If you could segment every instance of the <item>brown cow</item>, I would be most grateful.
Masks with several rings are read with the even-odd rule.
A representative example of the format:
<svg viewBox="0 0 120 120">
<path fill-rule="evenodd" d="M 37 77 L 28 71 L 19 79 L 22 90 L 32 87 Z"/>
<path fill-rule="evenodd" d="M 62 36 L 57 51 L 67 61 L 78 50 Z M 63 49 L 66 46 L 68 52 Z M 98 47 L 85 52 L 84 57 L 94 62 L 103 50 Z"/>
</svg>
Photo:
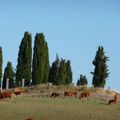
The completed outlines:
<svg viewBox="0 0 120 120">
<path fill-rule="evenodd" d="M 8 91 L 2 91 L 4 92 L 0 92 L 0 99 L 3 99 L 4 101 L 4 98 L 9 98 L 10 100 L 13 94 L 12 92 Z"/>
<path fill-rule="evenodd" d="M 108 101 L 108 105 L 117 103 L 119 100 L 119 95 L 117 94 L 113 97 L 115 98 Z"/>
<path fill-rule="evenodd" d="M 108 105 L 113 104 L 115 104 L 117 102 L 116 99 L 111 99 L 110 101 L 109 99 Z"/>
<path fill-rule="evenodd" d="M 64 93 L 64 97 L 67 96 L 73 96 L 77 97 L 77 92 L 73 91 L 65 91 Z"/>
<path fill-rule="evenodd" d="M 51 94 L 51 98 L 55 98 L 61 95 L 61 93 L 54 92 Z"/>
<path fill-rule="evenodd" d="M 80 94 L 79 99 L 86 98 L 87 98 L 91 96 L 91 92 L 87 91 L 85 91 Z"/>
<path fill-rule="evenodd" d="M 15 88 L 14 93 L 16 95 L 21 95 L 22 91 L 20 88 Z"/>
</svg>

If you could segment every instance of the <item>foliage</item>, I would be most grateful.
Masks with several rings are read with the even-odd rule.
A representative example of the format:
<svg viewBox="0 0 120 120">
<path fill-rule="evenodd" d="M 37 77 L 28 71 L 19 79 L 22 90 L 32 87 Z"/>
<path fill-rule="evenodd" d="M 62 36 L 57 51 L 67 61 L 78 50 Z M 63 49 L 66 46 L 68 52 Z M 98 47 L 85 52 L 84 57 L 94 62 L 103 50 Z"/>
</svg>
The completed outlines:
<svg viewBox="0 0 120 120">
<path fill-rule="evenodd" d="M 46 43 L 45 37 L 43 33 L 37 33 L 35 37 L 34 46 L 33 62 L 32 67 L 32 84 L 35 85 L 41 83 L 46 83 L 48 81 L 49 69 L 50 69 L 49 66 L 49 61 L 48 48 L 47 41 Z"/>
<path fill-rule="evenodd" d="M 108 76 L 109 75 L 108 68 L 107 64 L 108 58 L 109 57 L 105 56 L 104 48 L 101 46 L 99 46 L 97 51 L 96 54 L 94 61 L 93 59 L 93 64 L 95 67 L 94 72 L 90 72 L 93 74 L 93 79 L 92 83 L 94 86 L 95 87 L 100 87 L 104 88 L 106 81 L 106 79 Z"/>
<path fill-rule="evenodd" d="M 25 81 L 25 86 L 28 86 L 30 84 L 31 76 L 31 69 L 32 53 L 32 41 L 31 34 L 27 32 L 26 33 L 25 31 L 24 36 L 21 42 L 19 49 L 18 57 L 18 61 L 16 73 L 16 82 L 17 86 L 21 86 L 22 80 L 24 77 Z"/>
<path fill-rule="evenodd" d="M 70 60 L 67 60 L 66 63 L 66 77 L 65 84 L 67 85 L 71 83 L 72 83 L 72 71 L 71 64 Z"/>
<path fill-rule="evenodd" d="M 6 81 L 8 77 L 9 79 L 9 88 L 11 88 L 15 87 L 15 83 L 14 78 L 15 74 L 13 70 L 12 64 L 9 60 L 7 64 L 7 65 L 4 71 L 3 82 L 3 87 L 5 90 L 6 86 Z"/>
<path fill-rule="evenodd" d="M 50 69 L 49 78 L 49 82 L 51 82 L 55 85 L 70 85 L 68 84 L 72 83 L 72 72 L 70 64 L 70 61 L 69 60 L 67 61 L 64 59 L 59 60 L 59 58 L 57 54 L 56 59 L 52 64 L 52 65 Z"/>
<path fill-rule="evenodd" d="M 45 57 L 45 61 L 44 72 L 43 75 L 44 73 L 43 77 L 44 75 L 42 82 L 43 83 L 47 83 L 49 78 L 50 65 L 49 62 L 49 54 L 48 45 L 46 41 L 45 43 L 45 47 L 44 45 L 45 53 L 44 51 Z"/>
<path fill-rule="evenodd" d="M 0 81 L 2 77 L 2 68 L 3 60 L 2 51 L 2 47 L 0 47 Z"/>
<path fill-rule="evenodd" d="M 59 85 L 64 85 L 66 82 L 67 74 L 66 65 L 66 61 L 63 59 L 61 59 L 59 70 Z"/>
<path fill-rule="evenodd" d="M 59 85 L 59 80 L 60 82 L 59 77 L 59 73 L 60 61 L 58 56 L 57 54 L 56 59 L 52 64 L 51 69 L 50 67 L 49 78 L 49 82 L 52 82 L 54 86 L 55 85 Z"/>
<path fill-rule="evenodd" d="M 77 83 L 78 87 L 80 85 L 87 85 L 88 83 L 86 76 L 81 74 L 80 77 L 80 79 L 78 79 Z"/>
</svg>

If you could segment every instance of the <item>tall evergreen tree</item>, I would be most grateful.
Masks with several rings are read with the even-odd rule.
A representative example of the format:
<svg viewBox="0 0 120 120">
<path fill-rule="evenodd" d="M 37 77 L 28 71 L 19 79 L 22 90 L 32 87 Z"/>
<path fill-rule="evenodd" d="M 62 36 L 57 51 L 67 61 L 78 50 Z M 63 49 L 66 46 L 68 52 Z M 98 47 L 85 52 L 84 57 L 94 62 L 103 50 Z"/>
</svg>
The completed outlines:
<svg viewBox="0 0 120 120">
<path fill-rule="evenodd" d="M 19 49 L 18 57 L 18 61 L 16 73 L 16 82 L 17 86 L 21 86 L 22 80 L 23 79 L 25 79 L 25 86 L 28 86 L 30 84 L 31 76 L 31 69 L 32 53 L 32 41 L 31 34 L 27 32 L 26 33 L 25 31 L 24 36 L 21 42 Z"/>
<path fill-rule="evenodd" d="M 2 66 L 3 60 L 2 51 L 2 47 L 0 47 L 0 81 L 2 77 Z"/>
<path fill-rule="evenodd" d="M 45 59 L 44 73 L 44 74 L 43 77 L 44 75 L 42 82 L 43 83 L 47 83 L 49 80 L 49 74 L 50 68 L 49 59 L 49 55 L 48 46 L 47 42 L 45 42 L 44 49 L 45 53 L 44 51 L 45 56 L 44 60 Z"/>
<path fill-rule="evenodd" d="M 66 62 L 64 59 L 61 59 L 59 71 L 59 75 L 60 79 L 59 84 L 61 85 L 65 85 L 67 80 L 67 75 Z"/>
<path fill-rule="evenodd" d="M 57 53 L 56 58 L 56 59 L 52 64 L 52 65 L 50 69 L 49 76 L 49 82 L 52 82 L 54 86 L 55 85 L 59 85 L 60 78 L 59 77 L 59 73 L 60 61 Z"/>
<path fill-rule="evenodd" d="M 3 58 L 2 51 L 2 47 L 0 47 L 0 82 L 1 84 L 2 74 L 2 70 Z"/>
<path fill-rule="evenodd" d="M 57 54 L 56 59 L 52 64 L 52 65 L 50 69 L 49 78 L 49 82 L 51 82 L 55 85 L 67 85 L 71 83 L 72 83 L 72 72 L 70 64 L 70 62 L 68 59 L 67 61 L 64 59 L 59 60 L 59 58 Z"/>
<path fill-rule="evenodd" d="M 86 76 L 81 74 L 80 77 L 80 79 L 78 79 L 77 83 L 78 87 L 80 85 L 87 85 L 88 83 Z"/>
<path fill-rule="evenodd" d="M 77 86 L 80 86 L 80 79 L 78 79 L 77 82 Z"/>
<path fill-rule="evenodd" d="M 66 63 L 66 73 L 67 71 L 66 75 L 67 73 L 65 84 L 67 85 L 71 83 L 72 83 L 72 71 L 70 63 L 70 60 L 67 60 Z"/>
<path fill-rule="evenodd" d="M 15 87 L 14 76 L 15 75 L 13 70 L 12 63 L 8 61 L 7 65 L 4 71 L 3 82 L 3 88 L 6 88 L 6 81 L 8 77 L 9 79 L 9 88 L 11 88 Z"/>
<path fill-rule="evenodd" d="M 104 48 L 101 46 L 99 46 L 97 51 L 96 54 L 94 61 L 93 59 L 93 64 L 95 67 L 94 72 L 90 72 L 93 74 L 93 79 L 92 83 L 94 86 L 95 87 L 100 87 L 104 88 L 106 82 L 106 78 L 107 78 L 109 74 L 108 69 L 107 63 L 108 59 L 109 58 L 105 56 Z"/>
<path fill-rule="evenodd" d="M 32 84 L 35 85 L 41 83 L 46 83 L 48 81 L 49 69 L 50 69 L 49 66 L 49 61 L 48 48 L 47 43 L 45 39 L 45 37 L 43 33 L 37 33 L 35 37 L 34 46 L 33 62 L 32 67 Z"/>
</svg>

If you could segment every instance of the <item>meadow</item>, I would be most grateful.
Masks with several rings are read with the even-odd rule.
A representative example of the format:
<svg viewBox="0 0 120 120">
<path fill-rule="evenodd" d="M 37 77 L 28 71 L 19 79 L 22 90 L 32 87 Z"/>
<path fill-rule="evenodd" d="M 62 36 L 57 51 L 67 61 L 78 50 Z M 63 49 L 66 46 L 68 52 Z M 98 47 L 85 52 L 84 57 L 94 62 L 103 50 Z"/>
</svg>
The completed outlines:
<svg viewBox="0 0 120 120">
<path fill-rule="evenodd" d="M 36 119 L 34 120 L 120 120 L 120 104 L 119 102 L 114 105 L 107 105 L 107 101 L 100 99 L 91 99 L 82 101 L 77 98 L 72 97 L 72 98 L 67 97 L 65 98 L 58 98 L 42 97 L 23 96 L 16 96 L 18 97 L 13 97 L 11 101 L 7 100 L 3 101 L 1 99 L 0 104 L 0 120 L 25 120 L 29 117 L 32 117 Z"/>
</svg>

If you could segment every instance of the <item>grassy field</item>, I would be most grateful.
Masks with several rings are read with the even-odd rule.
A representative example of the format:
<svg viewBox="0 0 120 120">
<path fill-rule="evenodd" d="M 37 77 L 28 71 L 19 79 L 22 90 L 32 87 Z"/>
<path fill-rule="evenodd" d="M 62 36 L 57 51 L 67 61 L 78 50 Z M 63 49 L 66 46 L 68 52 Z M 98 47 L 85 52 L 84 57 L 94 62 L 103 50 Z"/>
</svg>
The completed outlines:
<svg viewBox="0 0 120 120">
<path fill-rule="evenodd" d="M 120 103 L 116 103 L 118 104 L 108 106 L 107 103 L 107 101 L 99 100 L 94 100 L 92 99 L 81 102 L 78 98 L 57 98 L 55 99 L 51 98 L 27 97 L 23 96 L 25 97 L 16 97 L 12 99 L 12 101 L 7 100 L 3 101 L 0 101 L 0 119 L 3 120 L 25 120 L 29 117 L 31 117 L 31 116 L 35 118 L 35 120 L 120 120 Z"/>
</svg>

